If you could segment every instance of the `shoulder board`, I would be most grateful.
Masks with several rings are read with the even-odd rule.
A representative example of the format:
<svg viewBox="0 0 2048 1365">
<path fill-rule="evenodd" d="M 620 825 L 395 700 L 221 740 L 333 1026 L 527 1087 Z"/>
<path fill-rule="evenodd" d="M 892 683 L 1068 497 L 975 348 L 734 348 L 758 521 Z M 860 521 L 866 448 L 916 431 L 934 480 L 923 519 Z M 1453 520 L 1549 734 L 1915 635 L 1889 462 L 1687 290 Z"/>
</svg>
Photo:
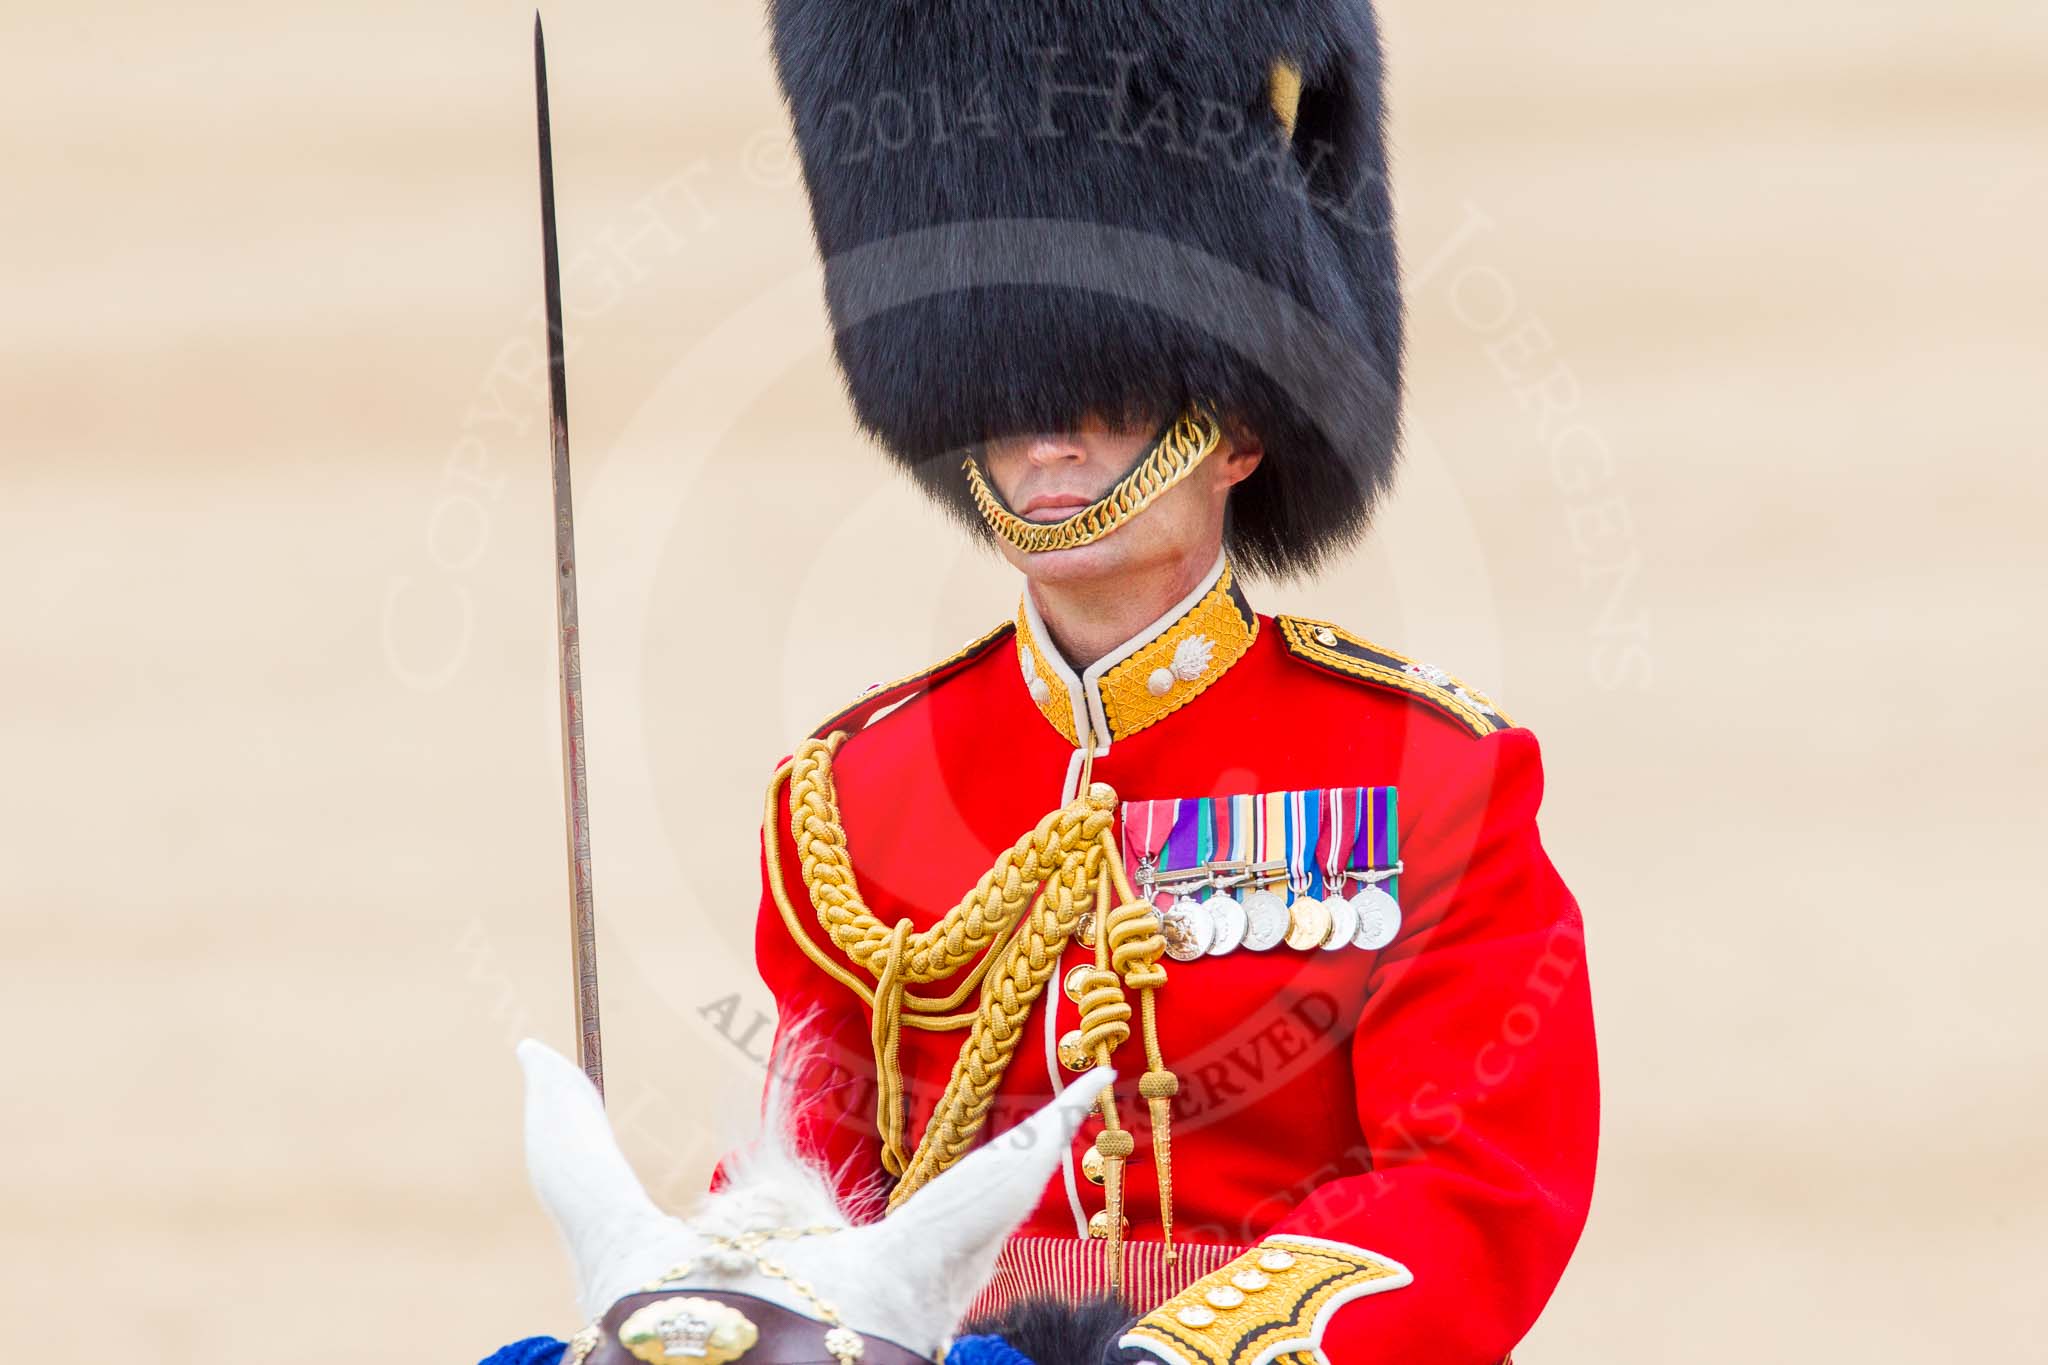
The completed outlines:
<svg viewBox="0 0 2048 1365">
<path fill-rule="evenodd" d="M 1316 668 L 1407 695 L 1428 704 L 1478 737 L 1512 727 L 1514 722 L 1481 693 L 1431 665 L 1422 664 L 1353 635 L 1329 623 L 1288 616 L 1276 617 L 1284 647 L 1295 657 Z"/>
<path fill-rule="evenodd" d="M 883 711 L 909 700 L 966 668 L 1015 633 L 1015 622 L 1007 621 L 988 633 L 970 642 L 955 654 L 918 672 L 893 682 L 875 684 L 862 693 L 856 700 L 831 716 L 812 732 L 812 738 L 824 739 L 836 731 L 858 732 Z"/>
</svg>

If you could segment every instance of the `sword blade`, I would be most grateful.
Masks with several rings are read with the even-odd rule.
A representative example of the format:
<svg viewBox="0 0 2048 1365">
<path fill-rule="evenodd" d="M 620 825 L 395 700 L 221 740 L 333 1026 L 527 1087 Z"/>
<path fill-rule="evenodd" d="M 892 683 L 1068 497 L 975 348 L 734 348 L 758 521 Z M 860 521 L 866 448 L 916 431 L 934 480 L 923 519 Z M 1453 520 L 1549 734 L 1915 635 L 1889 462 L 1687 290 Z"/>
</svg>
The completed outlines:
<svg viewBox="0 0 2048 1365">
<path fill-rule="evenodd" d="M 566 369 L 546 65 L 541 17 L 535 12 L 534 48 L 545 306 L 548 340 L 553 501 L 555 518 L 557 640 L 575 1006 L 578 1063 L 602 1095 L 603 1077 L 586 767 L 575 546 L 566 388 Z"/>
</svg>

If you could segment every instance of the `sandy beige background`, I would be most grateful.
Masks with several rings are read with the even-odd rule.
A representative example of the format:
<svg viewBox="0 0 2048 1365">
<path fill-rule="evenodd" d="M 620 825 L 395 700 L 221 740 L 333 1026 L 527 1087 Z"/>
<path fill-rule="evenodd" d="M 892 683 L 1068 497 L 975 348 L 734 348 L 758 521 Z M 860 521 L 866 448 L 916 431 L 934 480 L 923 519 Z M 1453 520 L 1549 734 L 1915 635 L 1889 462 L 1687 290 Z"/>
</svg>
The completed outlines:
<svg viewBox="0 0 2048 1365">
<path fill-rule="evenodd" d="M 1323 583 L 1257 590 L 1262 607 L 1323 613 L 1472 677 L 1546 740 L 1548 842 L 1588 910 L 1608 1089 L 1602 1184 L 1583 1250 L 1523 1357 L 1542 1362 L 2042 1359 L 2048 1209 L 2040 849 L 2041 319 L 2048 306 L 2048 11 L 2030 3 L 1388 5 L 1405 247 L 1414 286 L 1413 445 L 1402 493 L 1371 545 Z M 565 1264 L 522 1182 L 513 1040 L 569 1041 L 526 8 L 368 1 L 344 5 L 8 6 L 0 18 L 0 584 L 0 904 L 6 907 L 0 1317 L 45 1361 L 459 1362 L 523 1331 L 573 1329 Z M 685 1198 L 751 1111 L 753 835 L 762 778 L 793 737 L 862 686 L 936 658 L 1008 611 L 1014 585 L 921 507 L 850 432 L 826 353 L 815 271 L 755 2 L 566 5 L 550 16 L 582 524 L 595 835 L 614 1108 L 650 1181 Z M 737 992 L 730 1038 L 705 1011 Z"/>
</svg>

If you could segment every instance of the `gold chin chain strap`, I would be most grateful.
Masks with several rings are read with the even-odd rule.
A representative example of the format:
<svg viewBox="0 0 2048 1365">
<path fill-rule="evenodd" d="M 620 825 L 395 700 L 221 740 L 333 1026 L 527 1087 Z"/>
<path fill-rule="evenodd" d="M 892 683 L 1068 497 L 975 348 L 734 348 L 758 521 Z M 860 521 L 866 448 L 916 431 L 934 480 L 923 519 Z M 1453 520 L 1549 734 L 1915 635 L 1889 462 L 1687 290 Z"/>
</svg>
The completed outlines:
<svg viewBox="0 0 2048 1365">
<path fill-rule="evenodd" d="M 1221 426 L 1213 414 L 1196 406 L 1175 419 L 1139 462 L 1103 498 L 1056 523 L 1034 523 L 1014 514 L 995 491 L 973 455 L 962 462 L 970 493 L 980 514 L 995 534 L 1022 552 L 1035 553 L 1075 548 L 1095 542 L 1113 532 L 1187 477 L 1221 442 Z"/>
<path fill-rule="evenodd" d="M 1094 965 L 1077 987 L 1084 1047 L 1103 1065 L 1130 1034 L 1128 991 L 1136 990 L 1147 1067 L 1138 1089 L 1149 1104 L 1167 1259 L 1173 1260 L 1169 1120 L 1178 1078 L 1165 1066 L 1157 1041 L 1155 994 L 1165 981 L 1165 941 L 1156 912 L 1131 889 L 1114 834 L 1117 794 L 1105 784 L 1085 782 L 1082 796 L 1047 816 L 1003 854 L 967 895 L 928 929 L 915 932 L 907 919 L 885 926 L 866 905 L 858 889 L 833 785 L 832 762 L 845 733 L 805 742 L 771 782 L 766 800 L 768 884 L 790 936 L 812 961 L 870 1006 L 878 1091 L 876 1116 L 885 1168 L 899 1179 L 888 1201 L 892 1210 L 971 1149 L 991 1107 L 997 1087 L 1026 1035 L 1030 1014 L 1085 913 L 1104 906 Z M 902 1028 L 969 1032 L 931 1119 L 912 1153 L 904 1150 L 905 1105 L 898 1047 Z M 1123 1237 L 1123 1162 L 1134 1151 L 1134 1138 L 1120 1124 L 1113 1093 L 1105 1090 L 1100 1101 L 1104 1129 L 1095 1142 L 1105 1169 L 1105 1235 L 1112 1284 L 1120 1284 Z M 833 944 L 874 981 L 872 988 L 815 944 L 784 889 L 776 823 L 785 784 L 789 794 L 789 825 L 816 918 Z M 934 983 L 964 971 L 967 976 L 945 997 L 911 994 L 909 985 Z M 980 999 L 971 1011 L 958 1008 L 978 986 Z"/>
</svg>

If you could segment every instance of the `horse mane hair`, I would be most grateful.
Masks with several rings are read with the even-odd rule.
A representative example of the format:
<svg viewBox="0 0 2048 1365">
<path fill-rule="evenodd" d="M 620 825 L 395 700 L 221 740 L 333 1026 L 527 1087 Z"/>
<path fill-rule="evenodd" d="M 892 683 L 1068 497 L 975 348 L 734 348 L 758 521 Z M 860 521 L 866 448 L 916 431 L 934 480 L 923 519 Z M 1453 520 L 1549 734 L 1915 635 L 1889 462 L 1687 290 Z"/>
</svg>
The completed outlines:
<svg viewBox="0 0 2048 1365">
<path fill-rule="evenodd" d="M 1122 1349 L 1117 1344 L 1134 1319 L 1130 1309 L 1120 1298 L 1108 1295 L 1075 1301 L 1054 1297 L 1032 1297 L 1015 1303 L 998 1313 L 971 1319 L 960 1328 L 960 1336 L 997 1335 L 1035 1365 L 1123 1365 L 1152 1359 L 1147 1355 Z"/>
</svg>

